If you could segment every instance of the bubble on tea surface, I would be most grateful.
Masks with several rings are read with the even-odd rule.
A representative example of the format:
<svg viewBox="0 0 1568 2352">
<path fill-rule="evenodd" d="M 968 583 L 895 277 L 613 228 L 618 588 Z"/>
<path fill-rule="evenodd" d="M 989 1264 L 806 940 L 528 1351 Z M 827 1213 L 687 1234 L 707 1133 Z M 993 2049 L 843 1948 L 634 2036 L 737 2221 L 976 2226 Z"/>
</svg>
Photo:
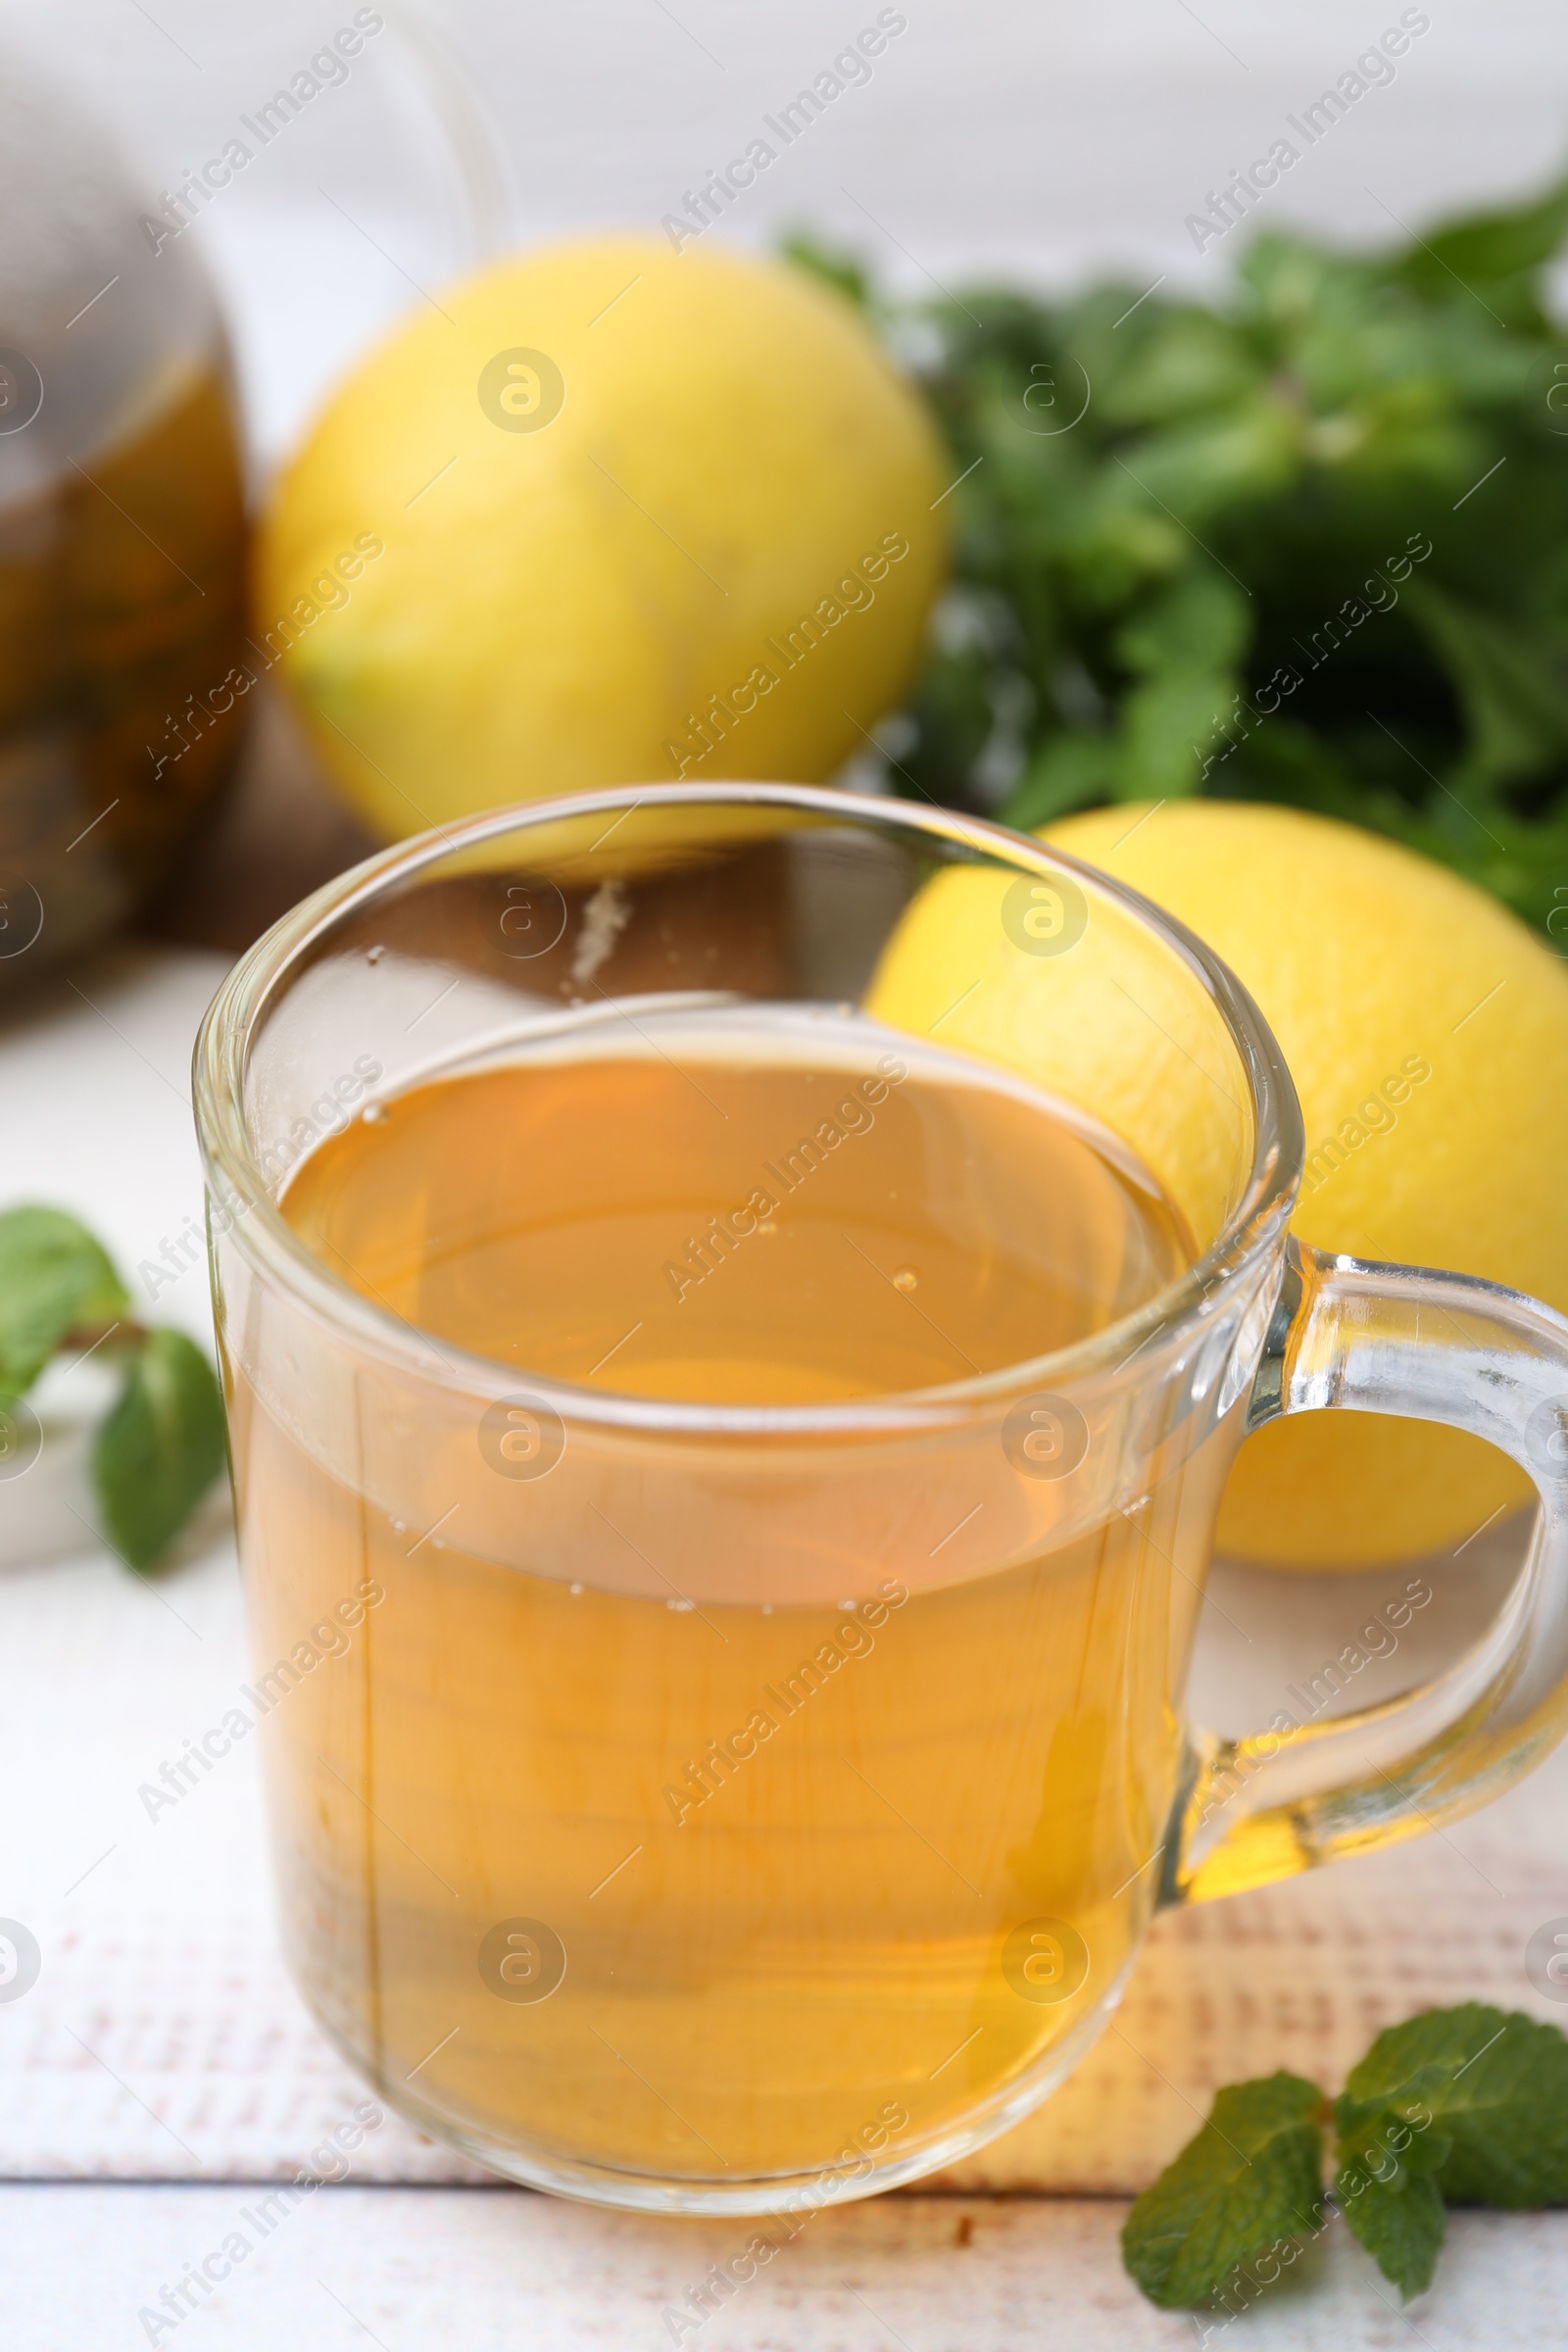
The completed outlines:
<svg viewBox="0 0 1568 2352">
<path fill-rule="evenodd" d="M 566 1951 L 559 1936 L 547 1923 L 529 1916 L 514 1916 L 498 1922 L 489 1929 L 478 1946 L 477 1965 L 481 1981 L 496 1997 L 514 2004 L 531 2004 L 545 2001 L 557 1990 L 566 1975 Z"/>
<path fill-rule="evenodd" d="M 906 1294 L 911 1293 L 917 1288 L 918 1276 L 916 1269 L 907 1265 L 896 1270 L 892 1277 L 893 1285 L 902 1292 Z"/>
</svg>

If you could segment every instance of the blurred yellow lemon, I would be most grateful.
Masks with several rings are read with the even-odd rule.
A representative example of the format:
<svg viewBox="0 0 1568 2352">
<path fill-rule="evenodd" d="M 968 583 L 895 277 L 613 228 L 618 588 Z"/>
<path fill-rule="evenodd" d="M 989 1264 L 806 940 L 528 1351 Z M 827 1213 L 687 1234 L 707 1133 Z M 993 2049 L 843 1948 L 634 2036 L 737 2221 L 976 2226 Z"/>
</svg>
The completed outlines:
<svg viewBox="0 0 1568 2352">
<path fill-rule="evenodd" d="M 1360 828 L 1283 808 L 1189 800 L 1149 808 L 1121 806 L 1062 820 L 1045 838 L 1145 893 L 1208 942 L 1248 986 L 1277 1037 L 1302 1102 L 1307 1160 L 1294 1231 L 1319 1249 L 1484 1275 L 1568 1309 L 1568 1220 L 1563 1211 L 1563 1170 L 1568 1164 L 1568 975 L 1546 947 L 1495 902 L 1447 870 Z M 1531 1491 L 1521 1472 L 1483 1443 L 1428 1424 L 1339 1412 L 1297 1416 L 1262 1429 L 1243 1447 L 1224 1498 L 1218 1541 L 1226 1550 L 1275 1565 L 1365 1567 L 1459 1543 Z M 938 882 L 910 906 L 873 992 L 881 1017 L 924 1028 L 925 998 L 944 1007 L 959 984 L 925 968 L 940 961 L 966 974 L 997 955 L 997 887 L 969 868 L 967 900 Z M 1048 1038 L 1050 1051 L 1092 1072 L 1097 1051 L 1114 1075 L 1102 1113 L 1130 1134 L 1160 1118 L 1178 1192 L 1201 1193 L 1203 1136 L 1163 1105 L 1180 1095 L 1154 1054 L 1142 1073 L 1129 1054 L 1121 994 L 1102 985 L 1074 999 L 1070 1039 Z M 943 1038 L 1018 1062 L 1015 992 L 982 989 L 942 1030 Z"/>
<path fill-rule="evenodd" d="M 256 620 L 327 768 L 360 817 L 387 839 L 513 800 L 616 782 L 739 777 L 815 780 L 829 775 L 910 682 L 942 566 L 946 461 L 923 409 L 846 300 L 798 270 L 739 255 L 624 236 L 562 244 L 492 267 L 419 309 L 341 385 L 276 487 L 260 540 Z"/>
</svg>

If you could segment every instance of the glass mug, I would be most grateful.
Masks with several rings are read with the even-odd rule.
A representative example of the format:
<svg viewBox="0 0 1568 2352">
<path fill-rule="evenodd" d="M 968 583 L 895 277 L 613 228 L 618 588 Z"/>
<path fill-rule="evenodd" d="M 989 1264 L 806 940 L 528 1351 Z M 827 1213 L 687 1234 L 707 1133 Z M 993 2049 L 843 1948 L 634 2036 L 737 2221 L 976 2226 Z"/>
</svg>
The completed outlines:
<svg viewBox="0 0 1568 2352">
<path fill-rule="evenodd" d="M 1292 1083 L 1255 1005 L 1204 945 L 1131 890 L 1059 853 L 953 811 L 750 782 L 606 791 L 502 810 L 389 850 L 314 896 L 240 959 L 206 1016 L 195 1070 L 254 1674 L 286 1949 L 312 2012 L 346 2056 L 415 2123 L 515 2180 L 623 2207 L 748 2214 L 870 2193 L 952 2164 L 1036 2107 L 1104 2027 L 1154 1908 L 1258 1884 L 1443 1824 L 1506 1788 L 1559 1737 L 1565 1711 L 1568 1322 L 1486 1282 L 1318 1255 L 1287 1238 L 1303 1143 Z M 1228 1742 L 1184 1723 L 1183 1690 L 1221 1489 L 1249 1426 L 1331 1405 L 1435 1419 L 1484 1436 L 1532 1471 L 1543 1501 L 1532 1556 L 1495 1627 L 1452 1671 L 1390 1706 Z"/>
</svg>

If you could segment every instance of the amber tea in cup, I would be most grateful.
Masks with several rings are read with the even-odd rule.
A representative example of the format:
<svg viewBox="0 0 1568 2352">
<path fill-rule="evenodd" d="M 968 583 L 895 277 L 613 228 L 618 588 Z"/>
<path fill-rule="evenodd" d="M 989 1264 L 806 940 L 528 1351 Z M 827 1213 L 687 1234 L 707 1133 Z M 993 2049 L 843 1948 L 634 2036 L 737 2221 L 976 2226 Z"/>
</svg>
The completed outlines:
<svg viewBox="0 0 1568 2352">
<path fill-rule="evenodd" d="M 1344 1399 L 1477 1422 L 1481 1356 L 1520 1384 L 1511 1441 L 1568 1379 L 1557 1319 L 1480 1285 L 1304 1261 L 1285 1242 L 1301 1143 L 1293 1095 L 1255 1009 L 1207 951 L 1106 878 L 983 823 L 790 786 L 613 793 L 499 813 L 389 853 L 298 910 L 236 969 L 209 1017 L 197 1062 L 241 1532 L 285 1936 L 301 1988 L 332 2037 L 407 2114 L 514 2177 L 608 2201 L 681 2210 L 755 2210 L 861 2192 L 949 2163 L 1037 2104 L 1101 2029 L 1156 1903 L 1256 1882 L 1411 1828 L 1414 1802 L 1381 1764 L 1402 1756 L 1437 1819 L 1521 1764 L 1561 1715 L 1558 1678 L 1518 1675 L 1530 1629 L 1509 1625 L 1490 1715 L 1430 1692 L 1312 1742 L 1219 1743 L 1185 1725 L 1182 1694 L 1221 1490 L 1250 1417 Z M 1443 1338 L 1403 1331 L 1406 1301 L 1441 1288 L 1450 1308 Z M 965 959 L 932 971 L 929 937 L 969 942 Z"/>
</svg>

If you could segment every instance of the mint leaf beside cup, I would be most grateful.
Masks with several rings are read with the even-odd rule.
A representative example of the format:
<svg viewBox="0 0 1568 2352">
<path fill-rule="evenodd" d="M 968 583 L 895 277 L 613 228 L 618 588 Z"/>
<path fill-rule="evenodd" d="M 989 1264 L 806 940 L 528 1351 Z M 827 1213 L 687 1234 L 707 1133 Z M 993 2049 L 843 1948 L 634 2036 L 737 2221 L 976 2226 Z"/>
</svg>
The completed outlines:
<svg viewBox="0 0 1568 2352">
<path fill-rule="evenodd" d="M 130 1298 L 101 1243 L 71 1213 L 43 1204 L 22 1204 L 0 1213 L 0 1421 L 13 1426 L 15 1408 L 53 1360 L 94 1354 L 121 1370 L 121 1394 L 93 1440 L 89 1473 L 105 1539 L 126 1563 L 140 1573 L 154 1566 L 175 1539 L 225 1463 L 225 1426 L 220 1390 L 205 1353 L 174 1327 L 146 1327 L 129 1315 Z"/>
<path fill-rule="evenodd" d="M 1330 2109 L 1317 2085 L 1283 2070 L 1273 2076 L 1221 2089 L 1201 2130 L 1133 2205 L 1121 2235 L 1125 2268 L 1150 2299 L 1164 2308 L 1191 2308 L 1207 2302 L 1242 2264 L 1276 2249 L 1291 2249 L 1283 2258 L 1294 2261 L 1297 2242 L 1323 2225 L 1322 2128 Z"/>
<path fill-rule="evenodd" d="M 83 1344 L 120 1322 L 130 1302 L 108 1255 L 85 1228 L 68 1212 L 46 1206 L 22 1205 L 0 1213 L 0 1406 L 20 1398 L 34 1383 L 48 1362 L 75 1333 L 84 1335 Z"/>
<path fill-rule="evenodd" d="M 1225 2312 L 1224 2326 L 1270 2286 L 1338 2214 L 1405 2300 L 1430 2285 L 1451 2204 L 1518 2210 L 1568 2203 L 1568 2039 L 1555 2027 L 1476 2002 L 1420 2014 L 1379 2034 L 1332 2106 L 1315 2084 L 1286 2072 L 1220 2090 L 1202 2129 L 1132 2206 L 1121 2238 L 1126 2269 L 1147 2296 L 1161 2307 Z M 1321 2187 L 1322 2126 L 1332 2116 L 1337 2132 L 1331 2205 Z"/>
<path fill-rule="evenodd" d="M 207 1358 L 187 1336 L 165 1326 L 144 1333 L 141 1347 L 128 1358 L 121 1396 L 98 1433 L 91 1459 L 92 1480 L 105 1531 L 115 1548 L 136 1570 L 146 1569 L 169 1546 L 225 1464 L 226 1439 L 221 1394 Z"/>
</svg>

